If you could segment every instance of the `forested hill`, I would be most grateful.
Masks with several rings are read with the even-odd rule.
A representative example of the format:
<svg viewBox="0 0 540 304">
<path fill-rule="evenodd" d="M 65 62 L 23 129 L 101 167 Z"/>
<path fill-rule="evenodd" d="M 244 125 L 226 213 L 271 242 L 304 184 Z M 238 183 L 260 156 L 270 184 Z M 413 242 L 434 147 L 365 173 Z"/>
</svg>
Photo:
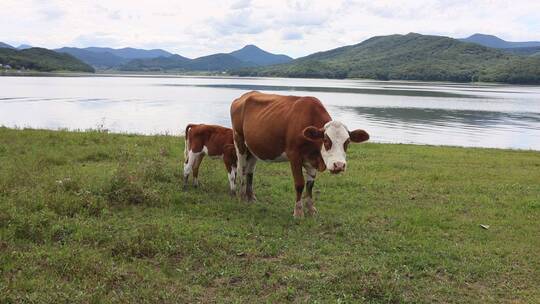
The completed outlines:
<svg viewBox="0 0 540 304">
<path fill-rule="evenodd" d="M 48 72 L 55 71 L 91 72 L 95 72 L 91 66 L 68 54 L 58 53 L 54 51 L 42 48 L 32 48 L 20 50 L 5 48 L 0 48 L 0 62 L 3 66 L 8 65 L 14 69 L 22 69 Z"/>
<path fill-rule="evenodd" d="M 402 80 L 451 81 L 465 82 L 478 81 L 519 83 L 540 83 L 540 57 L 521 57 L 476 44 L 463 42 L 456 39 L 446 37 L 425 35 L 411 33 L 406 35 L 394 35 L 374 37 L 355 45 L 351 45 L 317 53 L 294 60 L 289 63 L 264 67 L 245 68 L 235 70 L 232 74 L 243 76 L 307 77 L 312 78 L 364 78 L 386 80 L 393 79 Z"/>
</svg>

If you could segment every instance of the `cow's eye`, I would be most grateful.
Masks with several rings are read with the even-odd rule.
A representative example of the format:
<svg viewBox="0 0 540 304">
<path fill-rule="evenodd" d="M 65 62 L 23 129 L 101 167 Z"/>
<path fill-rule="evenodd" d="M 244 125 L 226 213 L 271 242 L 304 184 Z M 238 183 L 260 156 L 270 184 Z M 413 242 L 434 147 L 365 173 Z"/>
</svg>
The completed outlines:
<svg viewBox="0 0 540 304">
<path fill-rule="evenodd" d="M 348 139 L 344 142 L 343 146 L 344 144 L 344 150 L 346 151 L 350 142 L 350 139 Z"/>
<path fill-rule="evenodd" d="M 325 135 L 323 141 L 323 145 L 324 143 L 325 148 L 327 151 L 331 149 L 332 145 L 332 141 L 330 139 L 327 135 Z"/>
</svg>

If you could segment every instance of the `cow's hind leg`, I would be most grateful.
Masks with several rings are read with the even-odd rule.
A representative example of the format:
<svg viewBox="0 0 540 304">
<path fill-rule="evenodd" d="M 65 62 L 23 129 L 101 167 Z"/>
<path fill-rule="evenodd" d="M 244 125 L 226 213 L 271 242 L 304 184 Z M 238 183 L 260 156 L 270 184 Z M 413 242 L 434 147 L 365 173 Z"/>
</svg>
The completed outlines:
<svg viewBox="0 0 540 304">
<path fill-rule="evenodd" d="M 305 172 L 306 185 L 306 190 L 304 198 L 306 209 L 307 207 L 308 213 L 309 215 L 313 215 L 317 213 L 317 209 L 314 206 L 312 191 L 315 181 L 316 174 L 317 170 L 310 165 L 308 164 L 304 164 Z"/>
<path fill-rule="evenodd" d="M 253 190 L 253 177 L 257 159 L 252 153 L 248 153 L 246 168 L 245 170 L 246 182 L 245 199 L 249 202 L 255 201 L 256 199 Z"/>
<path fill-rule="evenodd" d="M 236 181 L 238 188 L 238 193 L 240 197 L 240 198 L 244 198 L 246 193 L 246 173 L 247 157 L 247 153 L 245 154 L 237 154 L 238 159 L 236 177 Z"/>
<path fill-rule="evenodd" d="M 193 185 L 194 187 L 198 187 L 199 185 L 198 177 L 199 169 L 201 163 L 204 156 L 204 153 L 198 153 L 198 154 L 195 161 L 194 160 L 193 169 Z"/>
<path fill-rule="evenodd" d="M 244 198 L 246 193 L 246 178 L 245 174 L 246 170 L 248 152 L 247 147 L 245 144 L 243 136 L 236 132 L 234 132 L 234 144 L 237 156 L 237 165 L 236 178 L 238 185 L 238 189 L 240 198 Z"/>
</svg>

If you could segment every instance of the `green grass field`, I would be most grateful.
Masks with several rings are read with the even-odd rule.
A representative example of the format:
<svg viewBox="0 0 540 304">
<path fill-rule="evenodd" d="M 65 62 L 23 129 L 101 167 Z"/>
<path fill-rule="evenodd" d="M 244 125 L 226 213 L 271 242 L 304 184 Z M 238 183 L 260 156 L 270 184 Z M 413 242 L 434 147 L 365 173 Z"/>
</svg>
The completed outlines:
<svg viewBox="0 0 540 304">
<path fill-rule="evenodd" d="M 347 173 L 341 176 L 319 175 L 315 187 L 315 199 L 319 215 L 298 220 L 293 219 L 294 192 L 288 163 L 258 163 L 255 178 L 256 203 L 248 204 L 229 197 L 226 173 L 220 160 L 205 159 L 201 167 L 201 188 L 181 191 L 183 138 L 170 136 L 148 136 L 32 130 L 15 130 L 0 127 L 0 303 L 202 302 L 339 303 L 540 303 L 540 156 L 539 152 L 405 145 L 371 144 L 351 145 Z"/>
</svg>

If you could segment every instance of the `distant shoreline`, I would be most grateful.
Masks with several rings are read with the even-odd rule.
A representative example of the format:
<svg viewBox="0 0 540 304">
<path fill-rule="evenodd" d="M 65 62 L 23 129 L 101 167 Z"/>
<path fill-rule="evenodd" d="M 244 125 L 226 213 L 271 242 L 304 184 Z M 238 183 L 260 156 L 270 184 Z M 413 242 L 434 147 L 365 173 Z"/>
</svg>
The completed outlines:
<svg viewBox="0 0 540 304">
<path fill-rule="evenodd" d="M 344 78 L 340 79 L 330 78 L 317 78 L 295 77 L 281 77 L 259 76 L 242 76 L 227 74 L 221 74 L 213 73 L 205 74 L 197 73 L 193 74 L 159 73 L 134 72 L 108 71 L 98 71 L 95 73 L 73 72 L 51 72 L 29 71 L 16 71 L 12 72 L 0 71 L 0 77 L 88 77 L 118 77 L 141 78 L 200 78 L 223 79 L 287 79 L 334 80 L 338 81 L 343 80 L 354 80 L 389 83 L 395 82 L 414 83 L 458 84 L 469 85 L 494 85 L 531 86 L 539 86 L 539 84 L 524 84 L 514 83 L 492 82 L 460 82 L 446 81 L 428 80 L 392 79 L 386 80 L 363 78 Z"/>
<path fill-rule="evenodd" d="M 75 134 L 75 135 L 100 133 L 109 136 L 145 137 L 165 137 L 184 138 L 183 131 L 172 133 L 165 132 L 161 133 L 146 133 L 126 131 L 111 131 L 107 129 L 92 128 L 88 129 L 66 128 L 43 128 L 8 126 L 0 124 L 0 132 L 4 131 L 13 132 L 36 132 L 58 134 Z M 462 149 L 485 150 L 490 150 L 512 152 L 527 152 L 540 153 L 540 150 L 536 150 L 531 148 L 494 147 L 457 145 L 433 144 L 427 144 L 410 141 L 408 142 L 386 141 L 376 141 L 370 140 L 370 145 L 389 145 L 404 146 L 449 149 Z"/>
</svg>

